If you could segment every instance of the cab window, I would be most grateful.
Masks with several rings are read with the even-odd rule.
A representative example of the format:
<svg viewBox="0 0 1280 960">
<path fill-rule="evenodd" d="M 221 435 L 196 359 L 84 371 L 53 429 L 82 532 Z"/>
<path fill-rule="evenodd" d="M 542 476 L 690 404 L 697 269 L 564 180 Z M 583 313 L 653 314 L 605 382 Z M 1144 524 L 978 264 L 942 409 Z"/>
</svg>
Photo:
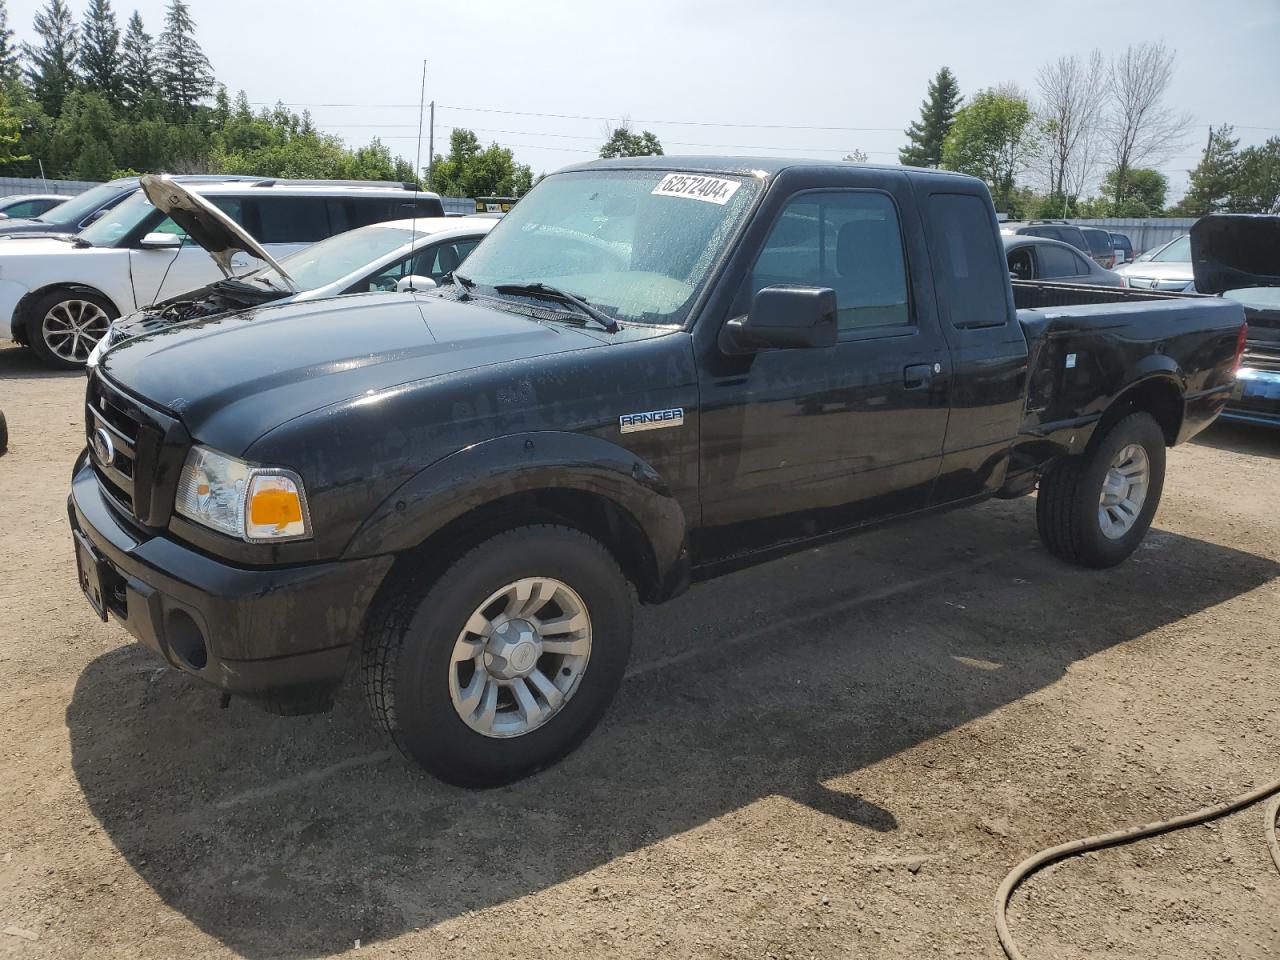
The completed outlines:
<svg viewBox="0 0 1280 960">
<path fill-rule="evenodd" d="M 832 288 L 836 292 L 839 330 L 850 331 L 870 328 L 907 326 L 912 322 L 907 287 L 907 275 L 900 227 L 894 202 L 885 194 L 868 191 L 807 192 L 789 202 L 773 227 L 753 269 L 745 301 L 765 287 L 778 284 L 797 284 Z"/>
</svg>

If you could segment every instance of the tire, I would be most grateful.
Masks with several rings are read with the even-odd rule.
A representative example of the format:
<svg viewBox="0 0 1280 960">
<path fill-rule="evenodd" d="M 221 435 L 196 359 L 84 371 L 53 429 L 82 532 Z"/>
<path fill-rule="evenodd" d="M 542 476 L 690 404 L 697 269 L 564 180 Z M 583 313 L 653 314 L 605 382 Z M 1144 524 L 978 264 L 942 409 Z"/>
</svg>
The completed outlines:
<svg viewBox="0 0 1280 960">
<path fill-rule="evenodd" d="M 7 450 L 8 434 L 7 422 L 2 411 L 0 411 L 0 454 L 2 454 Z"/>
<path fill-rule="evenodd" d="M 1131 555 L 1145 537 L 1160 501 L 1165 473 L 1165 436 L 1152 415 L 1137 411 L 1114 423 L 1085 455 L 1064 459 L 1041 480 L 1037 503 L 1037 521 L 1040 538 L 1050 552 L 1068 562 L 1099 569 L 1115 566 Z M 1140 502 L 1133 484 L 1139 476 L 1144 456 L 1146 479 Z M 1126 485 L 1130 483 L 1120 503 L 1115 502 Z"/>
<path fill-rule="evenodd" d="M 120 315 L 111 302 L 99 294 L 58 288 L 35 299 L 27 310 L 27 339 L 35 353 L 45 365 L 55 369 L 78 369 L 83 367 L 86 359 L 112 320 Z"/>
<path fill-rule="evenodd" d="M 366 696 L 374 717 L 405 755 L 442 780 L 461 786 L 492 787 L 518 780 L 554 763 L 578 745 L 596 725 L 621 684 L 632 643 L 632 599 L 630 587 L 611 554 L 598 541 L 575 529 L 551 524 L 520 527 L 491 538 L 463 555 L 436 578 L 406 576 L 384 591 L 369 619 L 364 636 L 362 672 Z M 516 695 L 520 686 L 548 716 L 532 724 Z M 527 678 L 493 678 L 504 671 L 515 672 L 536 656 Z M 545 694 L 547 682 L 564 685 L 558 706 Z M 520 585 L 541 582 L 532 592 L 536 599 L 519 601 Z M 582 658 L 582 621 L 575 611 L 586 612 L 587 657 Z M 578 626 L 555 641 L 556 621 Z M 544 653 L 542 643 L 559 650 L 579 650 L 579 654 Z M 491 683 L 497 706 L 485 713 Z M 547 636 L 526 630 L 533 624 L 545 625 Z M 483 650 L 478 659 L 468 659 L 471 649 Z M 529 620 L 511 616 L 512 611 L 530 616 Z"/>
</svg>

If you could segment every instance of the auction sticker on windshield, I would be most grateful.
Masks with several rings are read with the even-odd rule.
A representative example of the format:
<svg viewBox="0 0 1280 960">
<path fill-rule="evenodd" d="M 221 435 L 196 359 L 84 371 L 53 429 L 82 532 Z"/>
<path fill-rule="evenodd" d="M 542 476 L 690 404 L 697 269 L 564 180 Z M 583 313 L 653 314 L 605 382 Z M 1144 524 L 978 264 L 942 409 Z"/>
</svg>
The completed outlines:
<svg viewBox="0 0 1280 960">
<path fill-rule="evenodd" d="M 727 202 L 741 186 L 740 182 L 730 179 L 696 175 L 671 173 L 665 176 L 661 182 L 651 191 L 652 195 L 688 198 L 723 205 Z"/>
</svg>

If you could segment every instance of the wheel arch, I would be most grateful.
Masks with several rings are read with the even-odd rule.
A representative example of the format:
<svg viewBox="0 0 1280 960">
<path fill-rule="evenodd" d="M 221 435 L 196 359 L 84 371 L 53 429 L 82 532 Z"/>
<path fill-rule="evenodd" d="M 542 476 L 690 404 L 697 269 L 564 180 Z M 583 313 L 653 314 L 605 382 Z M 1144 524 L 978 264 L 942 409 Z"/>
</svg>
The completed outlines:
<svg viewBox="0 0 1280 960">
<path fill-rule="evenodd" d="M 1161 371 L 1147 376 L 1118 394 L 1105 411 L 1095 427 L 1090 442 L 1091 449 L 1106 434 L 1112 425 L 1132 413 L 1143 412 L 1149 413 L 1156 421 L 1165 437 L 1166 446 L 1173 446 L 1177 441 L 1185 414 L 1185 404 L 1183 388 L 1172 372 Z"/>
<path fill-rule="evenodd" d="M 498 438 L 473 445 L 426 468 L 394 492 L 358 530 L 344 553 L 351 556 L 396 553 L 396 572 L 438 568 L 480 542 L 507 529 L 534 523 L 558 523 L 578 529 L 598 540 L 613 555 L 643 602 L 657 602 L 680 592 L 689 582 L 685 513 L 659 474 L 645 460 L 609 441 L 587 435 L 543 432 Z"/>
<path fill-rule="evenodd" d="M 89 284 L 78 282 L 60 281 L 47 284 L 27 292 L 19 300 L 15 307 L 13 321 L 13 327 L 15 334 L 20 331 L 29 343 L 30 335 L 28 328 L 32 315 L 32 306 L 49 293 L 62 290 L 69 292 L 100 297 L 112 306 L 118 318 L 127 312 L 106 292 Z"/>
</svg>

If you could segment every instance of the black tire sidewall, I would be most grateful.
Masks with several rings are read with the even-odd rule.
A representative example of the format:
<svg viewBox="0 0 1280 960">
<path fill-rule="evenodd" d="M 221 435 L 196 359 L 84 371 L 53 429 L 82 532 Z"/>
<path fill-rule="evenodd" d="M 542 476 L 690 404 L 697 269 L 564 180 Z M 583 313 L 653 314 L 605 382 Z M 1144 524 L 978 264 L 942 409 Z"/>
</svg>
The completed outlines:
<svg viewBox="0 0 1280 960">
<path fill-rule="evenodd" d="M 44 364 L 56 369 L 82 369 L 85 363 L 69 361 L 57 355 L 44 341 L 44 318 L 53 306 L 67 300 L 81 300 L 94 303 L 104 310 L 109 322 L 118 318 L 119 313 L 111 302 L 99 293 L 62 289 L 48 292 L 32 303 L 27 312 L 27 340 L 34 352 Z"/>
<path fill-rule="evenodd" d="M 533 527 L 498 536 L 465 556 L 429 589 L 406 623 L 394 682 L 395 734 L 400 746 L 427 769 L 444 780 L 466 786 L 489 786 L 509 782 L 548 766 L 574 748 L 596 725 L 622 681 L 630 651 L 632 606 L 629 587 L 611 556 L 595 540 L 565 527 Z M 513 738 L 489 738 L 469 728 L 453 707 L 448 684 L 452 650 L 465 621 L 490 594 L 515 580 L 538 576 L 555 578 L 571 586 L 583 600 L 591 621 L 593 650 L 574 695 L 555 716 L 533 732 Z"/>
<path fill-rule="evenodd" d="M 1076 516 L 1079 524 L 1076 534 L 1082 547 L 1081 558 L 1094 567 L 1108 567 L 1120 563 L 1136 550 L 1148 531 L 1160 502 L 1166 467 L 1165 436 L 1155 419 L 1146 413 L 1134 413 L 1117 422 L 1100 441 L 1081 476 L 1077 492 Z M 1112 539 L 1104 535 L 1098 515 L 1098 502 L 1104 481 L 1114 459 L 1121 449 L 1132 443 L 1140 444 L 1147 454 L 1150 473 L 1147 495 L 1139 515 L 1133 526 L 1123 537 Z"/>
</svg>

